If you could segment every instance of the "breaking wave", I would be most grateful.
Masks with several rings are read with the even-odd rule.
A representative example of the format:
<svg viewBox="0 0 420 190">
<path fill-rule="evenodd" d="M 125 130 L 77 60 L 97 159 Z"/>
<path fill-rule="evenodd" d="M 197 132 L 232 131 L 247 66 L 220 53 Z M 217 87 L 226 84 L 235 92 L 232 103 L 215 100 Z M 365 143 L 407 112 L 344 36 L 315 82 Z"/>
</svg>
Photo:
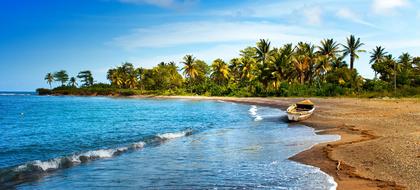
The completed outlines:
<svg viewBox="0 0 420 190">
<path fill-rule="evenodd" d="M 0 188 L 1 190 L 2 184 L 8 186 L 12 186 L 25 181 L 38 178 L 50 172 L 60 169 L 68 168 L 74 166 L 91 161 L 96 160 L 110 158 L 120 155 L 126 152 L 134 151 L 142 149 L 147 145 L 158 145 L 168 140 L 182 137 L 192 135 L 192 130 L 185 130 L 185 131 L 169 133 L 159 134 L 143 141 L 136 142 L 131 144 L 127 146 L 116 148 L 94 150 L 78 153 L 68 156 L 64 156 L 44 161 L 38 160 L 33 161 L 20 165 L 2 169 L 0 169 Z"/>
<path fill-rule="evenodd" d="M 167 140 L 171 139 L 178 138 L 185 136 L 188 136 L 192 134 L 192 130 L 188 130 L 184 131 L 171 133 L 158 134 L 157 136 L 162 139 Z"/>
<path fill-rule="evenodd" d="M 250 109 L 248 110 L 250 115 L 254 118 L 254 121 L 259 121 L 263 120 L 263 117 L 261 116 L 257 113 L 258 109 L 259 108 L 255 105 L 252 105 Z"/>
<path fill-rule="evenodd" d="M 24 93 L 0 93 L 0 96 L 30 96 L 34 94 Z"/>
</svg>

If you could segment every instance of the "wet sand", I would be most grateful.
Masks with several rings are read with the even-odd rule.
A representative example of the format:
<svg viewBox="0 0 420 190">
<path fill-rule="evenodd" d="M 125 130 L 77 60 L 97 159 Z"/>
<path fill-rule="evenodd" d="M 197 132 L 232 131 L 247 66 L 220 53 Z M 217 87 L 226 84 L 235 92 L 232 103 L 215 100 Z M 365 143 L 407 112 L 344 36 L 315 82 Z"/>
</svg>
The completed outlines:
<svg viewBox="0 0 420 190">
<path fill-rule="evenodd" d="M 368 99 L 346 98 L 309 98 L 317 105 L 315 113 L 307 120 L 300 123 L 315 128 L 319 134 L 336 134 L 341 135 L 341 140 L 334 142 L 319 144 L 308 150 L 298 154 L 289 159 L 318 167 L 325 172 L 334 177 L 339 189 L 347 190 L 352 189 L 420 189 L 420 99 Z M 153 98 L 179 98 L 200 100 L 205 99 L 220 100 L 241 103 L 262 105 L 285 109 L 292 103 L 302 100 L 302 98 L 241 98 L 221 97 L 177 96 L 164 97 L 159 96 Z"/>
</svg>

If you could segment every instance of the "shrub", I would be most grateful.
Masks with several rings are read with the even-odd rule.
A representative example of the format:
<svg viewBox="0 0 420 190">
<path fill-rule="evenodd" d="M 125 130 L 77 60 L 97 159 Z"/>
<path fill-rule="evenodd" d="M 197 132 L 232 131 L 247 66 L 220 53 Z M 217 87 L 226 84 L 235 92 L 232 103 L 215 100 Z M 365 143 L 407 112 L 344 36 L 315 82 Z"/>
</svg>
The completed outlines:
<svg viewBox="0 0 420 190">
<path fill-rule="evenodd" d="M 51 94 L 51 90 L 49 89 L 43 88 L 39 88 L 37 89 L 36 90 L 37 94 L 40 95 L 50 95 Z"/>
<path fill-rule="evenodd" d="M 367 91 L 380 92 L 384 92 L 389 90 L 389 83 L 386 82 L 381 80 L 372 80 L 366 79 L 364 84 L 363 86 L 363 90 Z"/>
</svg>

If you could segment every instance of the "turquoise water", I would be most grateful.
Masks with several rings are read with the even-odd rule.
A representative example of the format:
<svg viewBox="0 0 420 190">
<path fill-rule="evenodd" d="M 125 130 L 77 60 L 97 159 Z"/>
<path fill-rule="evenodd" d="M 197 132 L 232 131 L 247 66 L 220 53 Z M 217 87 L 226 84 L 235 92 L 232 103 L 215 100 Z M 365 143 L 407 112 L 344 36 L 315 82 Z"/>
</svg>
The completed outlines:
<svg viewBox="0 0 420 190">
<path fill-rule="evenodd" d="M 324 189 L 336 188 L 332 179 L 317 168 L 300 164 L 286 159 L 291 156 L 312 146 L 317 143 L 335 140 L 338 136 L 316 135 L 312 128 L 283 122 L 284 113 L 279 109 L 217 101 L 112 98 L 104 97 L 70 97 L 36 96 L 29 94 L 0 93 L 0 187 L 10 187 L 20 189 L 189 189 Z"/>
</svg>

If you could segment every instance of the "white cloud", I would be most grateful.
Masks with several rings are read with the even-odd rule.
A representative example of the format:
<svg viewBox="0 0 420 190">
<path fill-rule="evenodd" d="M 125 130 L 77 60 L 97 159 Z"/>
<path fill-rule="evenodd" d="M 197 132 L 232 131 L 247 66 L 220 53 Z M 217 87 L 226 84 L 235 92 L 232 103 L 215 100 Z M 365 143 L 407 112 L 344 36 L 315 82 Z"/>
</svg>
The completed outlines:
<svg viewBox="0 0 420 190">
<path fill-rule="evenodd" d="M 339 9 L 336 15 L 341 18 L 349 20 L 353 22 L 368 26 L 372 27 L 376 27 L 375 25 L 362 19 L 355 13 L 349 9 L 345 8 L 341 8 L 343 9 Z"/>
<path fill-rule="evenodd" d="M 382 42 L 383 46 L 388 48 L 389 49 L 409 49 L 407 48 L 414 49 L 420 49 L 420 39 L 411 39 L 409 40 L 403 39 L 399 40 L 387 40 Z"/>
<path fill-rule="evenodd" d="M 168 47 L 181 45 L 194 44 L 230 42 L 255 42 L 259 39 L 263 38 L 267 38 L 274 41 L 280 41 L 285 43 L 303 41 L 309 41 L 316 42 L 321 38 L 335 36 L 344 36 L 342 31 L 330 29 L 325 29 L 321 32 L 309 27 L 304 27 L 285 25 L 269 22 L 232 22 L 222 21 L 216 22 L 204 21 L 188 22 L 173 23 L 136 29 L 130 34 L 118 37 L 113 40 L 113 44 L 115 44 L 126 49 L 130 49 L 150 47 Z"/>
<path fill-rule="evenodd" d="M 301 9 L 303 9 L 303 13 L 306 18 L 307 23 L 313 25 L 317 25 L 321 24 L 322 20 L 322 10 L 319 6 L 313 7 L 306 6 Z"/>
<path fill-rule="evenodd" d="M 141 4 L 149 4 L 164 7 L 168 7 L 172 6 L 175 2 L 174 0 L 118 0 L 123 3 Z"/>
<path fill-rule="evenodd" d="M 192 52 L 185 50 L 180 53 L 172 54 L 168 54 L 159 56 L 145 57 L 134 57 L 128 58 L 128 62 L 135 63 L 133 64 L 139 67 L 150 68 L 155 67 L 158 63 L 162 62 L 168 62 L 173 61 L 179 65 L 177 66 L 181 66 L 180 62 L 181 62 L 183 57 L 188 54 L 191 54 L 198 59 L 206 61 L 209 65 L 214 60 L 218 58 L 228 61 L 233 58 L 239 56 L 240 50 L 246 47 L 246 44 L 236 44 L 232 45 L 232 44 L 227 45 L 221 44 L 223 45 L 212 46 L 214 47 L 208 48 L 198 49 Z"/>
<path fill-rule="evenodd" d="M 210 16 L 211 15 L 219 16 L 238 17 L 271 18 L 293 20 L 300 22 L 302 21 L 312 25 L 318 25 L 322 23 L 322 16 L 324 11 L 321 7 L 319 3 L 314 4 L 310 2 L 294 1 L 276 1 L 274 2 L 258 3 L 246 4 L 242 6 L 237 6 L 219 10 L 213 10 L 209 11 Z M 302 16 L 303 20 L 296 18 L 301 18 Z"/>
<path fill-rule="evenodd" d="M 197 0 L 117 0 L 123 3 L 140 4 L 146 4 L 153 5 L 165 8 L 180 8 L 184 7 L 189 6 L 196 3 Z"/>
<path fill-rule="evenodd" d="M 233 7 L 222 9 L 213 10 L 209 11 L 210 15 L 218 16 L 241 17 L 269 18 L 282 17 L 291 14 L 299 7 L 304 6 L 300 2 L 292 1 L 281 1 L 283 2 L 278 2 L 262 3 L 264 4 L 259 3 L 245 4 L 241 6 L 236 5 Z"/>
<path fill-rule="evenodd" d="M 406 7 L 409 5 L 409 1 L 407 0 L 373 0 L 373 2 L 372 7 L 374 12 L 378 14 L 391 14 L 395 13 L 395 9 L 400 8 Z"/>
</svg>

